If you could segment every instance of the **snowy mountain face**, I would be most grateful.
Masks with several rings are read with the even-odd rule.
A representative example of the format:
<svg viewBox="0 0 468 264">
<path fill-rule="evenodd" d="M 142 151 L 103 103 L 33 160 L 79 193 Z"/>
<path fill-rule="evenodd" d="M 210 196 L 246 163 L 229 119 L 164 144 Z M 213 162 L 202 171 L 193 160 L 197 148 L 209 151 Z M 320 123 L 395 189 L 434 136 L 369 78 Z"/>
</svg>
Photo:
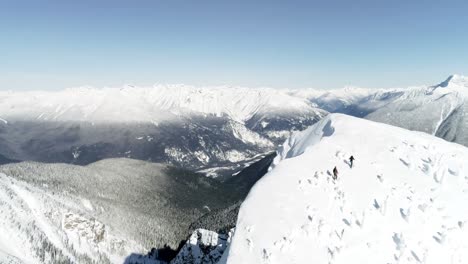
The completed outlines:
<svg viewBox="0 0 468 264">
<path fill-rule="evenodd" d="M 33 162 L 14 163 L 0 166 L 0 263 L 93 263 L 164 264 L 174 258 L 176 249 L 181 249 L 176 263 L 188 263 L 182 261 L 188 259 L 199 259 L 206 263 L 212 263 L 220 258 L 228 242 L 228 232 L 235 224 L 240 203 L 245 197 L 253 184 L 264 174 L 274 158 L 274 154 L 270 154 L 224 182 L 208 178 L 203 175 L 161 164 L 129 159 L 107 159 L 84 166 L 65 164 L 48 164 Z M 191 232 L 198 235 L 182 248 L 180 247 Z M 213 232 L 200 231 L 202 227 L 222 232 L 218 234 Z M 198 247 L 199 254 L 194 255 Z M 210 238 L 216 234 L 217 239 Z"/>
<path fill-rule="evenodd" d="M 157 86 L 150 88 L 125 87 L 121 89 L 107 88 L 103 89 L 81 88 L 50 92 L 0 92 L 0 154 L 7 160 L 32 160 L 44 162 L 61 162 L 77 164 L 88 164 L 105 158 L 126 157 L 157 162 L 166 162 L 189 169 L 203 171 L 212 176 L 229 175 L 244 167 L 244 163 L 257 159 L 259 154 L 273 151 L 276 145 L 284 140 L 292 130 L 302 130 L 321 119 L 327 113 L 312 106 L 307 100 L 288 95 L 283 92 L 271 89 L 254 89 L 225 87 L 201 88 L 179 85 Z"/>
<path fill-rule="evenodd" d="M 308 129 L 289 138 L 280 150 L 272 168 L 252 189 L 241 207 L 234 236 L 227 252 L 220 263 L 347 263 L 465 263 L 468 258 L 468 211 L 464 210 L 468 195 L 468 149 L 463 146 L 445 141 L 430 135 L 339 114 L 332 114 Z M 335 165 L 338 171 L 337 181 L 332 179 L 332 171 Z M 348 157 L 352 155 L 356 158 L 352 167 Z"/>
<path fill-rule="evenodd" d="M 468 146 L 468 107 L 468 78 L 458 75 L 452 75 L 442 83 L 432 86 L 413 87 L 402 89 L 372 89 L 350 88 L 320 92 L 308 90 L 292 92 L 293 95 L 306 97 L 313 103 L 325 110 L 334 113 L 343 113 L 409 129 L 428 133 L 445 139 L 449 141 L 458 143 Z"/>
<path fill-rule="evenodd" d="M 113 159 L 100 161 L 86 166 L 79 166 L 64 164 L 45 164 L 30 162 L 17 163 L 0 166 L 0 264 L 10 258 L 20 260 L 27 263 L 121 263 L 133 253 L 146 253 L 152 248 L 161 248 L 165 245 L 173 249 L 177 248 L 180 242 L 186 238 L 191 223 L 211 210 L 228 206 L 231 202 L 228 189 L 224 188 L 219 182 L 206 177 L 159 164 L 127 159 Z"/>
<path fill-rule="evenodd" d="M 366 118 L 373 120 L 432 134 L 450 141 L 459 143 L 464 145 L 468 145 L 468 135 L 466 132 L 468 128 L 468 82 L 466 78 L 459 76 L 451 76 L 445 82 L 433 87 L 429 87 L 421 91 L 421 94 L 409 94 L 405 97 L 400 98 L 368 115 Z"/>
</svg>

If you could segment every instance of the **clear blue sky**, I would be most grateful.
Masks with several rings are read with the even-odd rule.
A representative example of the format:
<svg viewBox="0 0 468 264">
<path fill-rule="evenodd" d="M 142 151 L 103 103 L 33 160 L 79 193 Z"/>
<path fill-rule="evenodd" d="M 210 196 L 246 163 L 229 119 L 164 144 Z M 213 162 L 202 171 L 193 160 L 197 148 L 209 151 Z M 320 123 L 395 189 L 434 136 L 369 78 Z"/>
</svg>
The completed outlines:
<svg viewBox="0 0 468 264">
<path fill-rule="evenodd" d="M 126 0 L 122 1 L 90 0 L 73 1 L 69 0 L 45 1 L 0 0 L 0 89 L 57 89 L 82 85 L 105 86 L 119 86 L 126 83 L 145 85 L 156 83 L 183 83 L 197 85 L 212 85 L 225 84 L 249 86 L 335 88 L 351 85 L 367 87 L 389 87 L 428 84 L 441 81 L 451 73 L 468 74 L 468 4 L 463 1 L 385 1 L 381 0 L 363 1 L 268 1 L 218 0 L 214 1 L 194 0 Z"/>
</svg>

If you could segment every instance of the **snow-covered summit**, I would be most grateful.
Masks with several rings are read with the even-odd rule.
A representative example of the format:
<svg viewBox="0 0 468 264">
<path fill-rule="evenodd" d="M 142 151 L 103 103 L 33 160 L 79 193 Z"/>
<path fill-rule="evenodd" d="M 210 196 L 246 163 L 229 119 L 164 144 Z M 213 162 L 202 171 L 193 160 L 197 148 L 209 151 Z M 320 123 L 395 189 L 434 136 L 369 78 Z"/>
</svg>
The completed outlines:
<svg viewBox="0 0 468 264">
<path fill-rule="evenodd" d="M 468 199 L 468 149 L 458 144 L 450 143 L 429 135 L 339 114 L 332 114 L 303 132 L 297 133 L 286 141 L 274 163 L 273 169 L 254 186 L 240 209 L 236 230 L 229 250 L 223 258 L 228 264 L 247 263 L 404 263 L 466 263 L 468 259 L 468 213 L 465 204 Z M 339 173 L 336 181 L 332 181 L 331 172 L 336 165 Z M 348 159 L 352 154 L 356 160 L 352 169 Z"/>
<path fill-rule="evenodd" d="M 436 86 L 441 87 L 463 87 L 468 88 L 468 77 L 463 76 L 461 75 L 456 74 L 449 76 L 447 79 L 438 85 Z"/>
</svg>

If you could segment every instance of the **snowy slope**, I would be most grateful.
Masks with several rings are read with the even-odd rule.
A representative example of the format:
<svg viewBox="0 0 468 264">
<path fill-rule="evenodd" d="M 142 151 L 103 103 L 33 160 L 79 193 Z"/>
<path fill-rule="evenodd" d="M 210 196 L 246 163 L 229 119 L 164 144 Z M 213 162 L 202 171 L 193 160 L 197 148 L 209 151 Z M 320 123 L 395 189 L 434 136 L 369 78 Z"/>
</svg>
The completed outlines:
<svg viewBox="0 0 468 264">
<path fill-rule="evenodd" d="M 83 216 L 82 210 L 94 210 L 88 200 L 82 200 L 90 206 L 77 204 L 72 205 L 70 200 L 60 196 L 48 194 L 41 189 L 26 184 L 8 177 L 0 172 L 0 206 L 2 213 L 0 220 L 0 250 L 7 255 L 0 254 L 0 263 L 9 263 L 10 259 L 16 259 L 20 263 L 58 263 L 62 262 L 75 263 L 101 263 L 118 262 L 125 258 L 126 254 L 135 251 L 142 251 L 143 247 L 138 243 L 122 235 L 117 231 L 90 216 Z"/>
<path fill-rule="evenodd" d="M 296 134 L 286 141 L 274 163 L 273 169 L 254 186 L 240 209 L 236 230 L 231 245 L 222 262 L 231 264 L 242 263 L 399 263 L 468 263 L 468 211 L 465 204 L 468 199 L 468 149 L 460 145 L 448 142 L 424 133 L 416 132 L 339 114 L 332 114 L 307 130 Z M 338 167 L 339 177 L 335 183 L 331 178 L 331 172 L 334 166 Z M 351 169 L 348 163 L 349 155 L 356 157 L 355 166 Z"/>
<path fill-rule="evenodd" d="M 230 191 L 217 181 L 192 173 L 160 164 L 128 159 L 112 159 L 100 161 L 86 166 L 78 166 L 66 164 L 44 164 L 33 162 L 25 162 L 0 166 L 0 263 L 91 263 L 131 263 L 131 256 L 146 253 L 152 248 L 161 248 L 165 245 L 174 249 L 186 238 L 191 223 L 212 209 L 223 208 L 234 202 L 226 198 Z"/>
</svg>

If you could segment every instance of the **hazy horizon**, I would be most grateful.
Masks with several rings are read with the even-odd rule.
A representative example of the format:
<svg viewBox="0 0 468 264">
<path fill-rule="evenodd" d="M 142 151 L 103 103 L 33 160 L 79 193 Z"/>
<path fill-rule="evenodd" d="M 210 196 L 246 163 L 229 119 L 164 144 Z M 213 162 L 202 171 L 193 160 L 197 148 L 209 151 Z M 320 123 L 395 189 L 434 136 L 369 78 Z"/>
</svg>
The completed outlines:
<svg viewBox="0 0 468 264">
<path fill-rule="evenodd" d="M 330 87 L 326 88 L 320 87 L 285 87 L 263 86 L 255 86 L 224 84 L 202 84 L 176 83 L 164 83 L 158 82 L 145 84 L 129 83 L 125 83 L 113 85 L 104 85 L 100 86 L 87 84 L 72 86 L 57 87 L 52 89 L 31 87 L 22 89 L 6 89 L 0 87 L 0 91 L 26 92 L 45 91 L 50 92 L 57 91 L 61 91 L 69 89 L 78 89 L 82 88 L 99 89 L 121 89 L 127 87 L 127 86 L 141 88 L 151 88 L 169 86 L 184 86 L 198 88 L 246 88 L 259 89 L 298 90 L 306 89 L 321 90 L 333 90 L 351 88 L 376 89 L 390 89 L 407 88 L 423 86 L 436 85 L 446 80 L 446 79 L 455 74 L 451 74 L 433 82 L 421 82 L 404 86 L 386 86 L 384 85 L 372 87 L 368 86 L 359 86 L 350 84 L 339 87 Z M 456 75 L 466 76 L 466 75 L 455 73 Z"/>
</svg>

